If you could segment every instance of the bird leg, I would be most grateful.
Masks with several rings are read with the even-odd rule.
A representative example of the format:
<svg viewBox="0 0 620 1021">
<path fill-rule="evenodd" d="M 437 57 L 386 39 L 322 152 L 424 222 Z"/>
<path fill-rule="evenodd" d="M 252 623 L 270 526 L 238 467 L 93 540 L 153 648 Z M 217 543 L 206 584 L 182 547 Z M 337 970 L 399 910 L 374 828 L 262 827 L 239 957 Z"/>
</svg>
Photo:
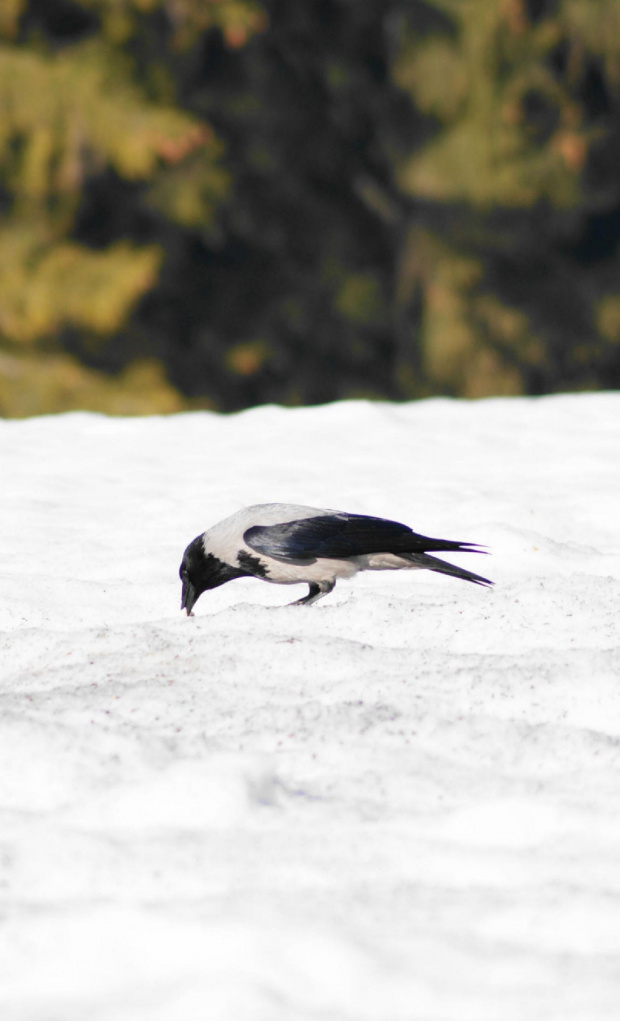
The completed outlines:
<svg viewBox="0 0 620 1021">
<path fill-rule="evenodd" d="M 306 596 L 287 605 L 309 605 L 317 601 L 332 591 L 335 586 L 335 581 L 326 581 L 319 583 L 309 583 L 309 592 Z"/>
</svg>

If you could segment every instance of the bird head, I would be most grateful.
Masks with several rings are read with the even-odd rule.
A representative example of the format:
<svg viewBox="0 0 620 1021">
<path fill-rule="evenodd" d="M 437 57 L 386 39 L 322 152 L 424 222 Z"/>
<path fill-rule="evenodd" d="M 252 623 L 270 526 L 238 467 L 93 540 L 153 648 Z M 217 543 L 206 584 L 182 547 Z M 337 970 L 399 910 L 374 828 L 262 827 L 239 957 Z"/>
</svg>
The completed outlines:
<svg viewBox="0 0 620 1021">
<path fill-rule="evenodd" d="M 192 609 L 201 594 L 208 589 L 216 586 L 219 583 L 211 578 L 210 557 L 205 553 L 203 536 L 198 536 L 188 545 L 184 553 L 179 572 L 182 583 L 182 591 L 181 610 L 185 609 L 188 616 L 192 615 Z"/>
<path fill-rule="evenodd" d="M 203 592 L 217 587 L 234 578 L 243 576 L 246 572 L 219 558 L 207 549 L 207 534 L 204 533 L 193 540 L 185 550 L 179 572 L 182 583 L 182 591 L 181 610 L 185 609 L 188 616 L 192 615 L 193 607 Z"/>
</svg>

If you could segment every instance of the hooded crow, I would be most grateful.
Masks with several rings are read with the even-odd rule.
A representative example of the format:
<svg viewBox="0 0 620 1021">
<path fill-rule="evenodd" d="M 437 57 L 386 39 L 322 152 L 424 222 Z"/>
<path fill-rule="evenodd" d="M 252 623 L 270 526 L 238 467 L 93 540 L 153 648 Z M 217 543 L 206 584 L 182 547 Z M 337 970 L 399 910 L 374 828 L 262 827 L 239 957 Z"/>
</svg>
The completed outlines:
<svg viewBox="0 0 620 1021">
<path fill-rule="evenodd" d="M 182 581 L 182 608 L 191 616 L 193 607 L 203 592 L 240 577 L 255 577 L 274 584 L 307 583 L 309 594 L 289 605 L 310 605 L 332 591 L 337 579 L 350 577 L 363 570 L 426 569 L 486 586 L 493 584 L 488 579 L 429 555 L 427 551 L 482 552 L 477 544 L 435 539 L 416 534 L 408 526 L 382 518 L 289 504 L 274 503 L 247 507 L 218 523 L 193 540 L 185 550 L 179 573 Z"/>
</svg>

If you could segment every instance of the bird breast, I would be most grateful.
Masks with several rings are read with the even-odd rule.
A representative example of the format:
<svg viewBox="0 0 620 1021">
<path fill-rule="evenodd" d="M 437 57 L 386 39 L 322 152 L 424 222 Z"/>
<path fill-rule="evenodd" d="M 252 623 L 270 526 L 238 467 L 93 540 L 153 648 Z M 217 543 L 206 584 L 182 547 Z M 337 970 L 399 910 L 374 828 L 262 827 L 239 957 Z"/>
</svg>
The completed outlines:
<svg viewBox="0 0 620 1021">
<path fill-rule="evenodd" d="M 360 569 L 358 564 L 353 560 L 336 560 L 324 558 L 319 558 L 313 561 L 299 561 L 292 563 L 281 561 L 263 555 L 259 558 L 266 567 L 266 573 L 263 580 L 281 584 L 334 582 L 339 579 L 352 577 Z"/>
</svg>

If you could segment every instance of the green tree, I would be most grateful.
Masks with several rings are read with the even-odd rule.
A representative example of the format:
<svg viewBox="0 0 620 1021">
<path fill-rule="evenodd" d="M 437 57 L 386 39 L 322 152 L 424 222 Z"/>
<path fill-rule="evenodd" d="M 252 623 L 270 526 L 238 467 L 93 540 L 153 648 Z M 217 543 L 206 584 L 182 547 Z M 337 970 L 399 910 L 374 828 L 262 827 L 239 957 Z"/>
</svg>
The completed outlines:
<svg viewBox="0 0 620 1021">
<path fill-rule="evenodd" d="M 172 300 L 183 328 L 183 356 L 171 370 L 179 386 L 193 395 L 207 392 L 214 404 L 231 409 L 267 400 L 297 403 L 364 395 L 403 398 L 439 393 L 475 396 L 619 385 L 620 369 L 616 325 L 620 199 L 618 174 L 620 38 L 616 0 L 401 0 L 354 3 L 268 2 L 268 29 L 242 50 L 226 53 L 210 35 L 202 74 L 186 78 L 185 104 L 216 125 L 225 146 L 233 196 L 223 219 L 223 243 L 217 251 L 207 244 L 184 270 L 197 273 L 190 294 L 176 284 L 154 297 L 153 331 Z"/>
<path fill-rule="evenodd" d="M 159 217 L 182 222 L 193 218 L 208 227 L 215 205 L 227 189 L 227 176 L 220 166 L 221 147 L 209 126 L 176 104 L 174 82 L 162 60 L 148 52 L 148 25 L 163 10 L 163 0 L 87 0 L 41 4 L 14 0 L 2 6 L 0 61 L 0 411 L 16 414 L 84 403 L 121 410 L 173 409 L 182 406 L 178 394 L 168 385 L 146 345 L 143 351 L 130 350 L 118 361 L 123 365 L 135 352 L 151 360 L 113 384 L 106 376 L 70 363 L 63 348 L 79 352 L 82 362 L 110 362 L 105 354 L 109 340 L 125 328 L 140 298 L 156 285 L 165 255 L 162 230 L 143 237 L 132 222 L 83 225 L 106 217 L 105 205 L 93 214 L 92 191 L 95 182 L 111 181 L 106 197 L 112 203 L 124 189 L 149 200 Z M 179 0 L 164 41 L 172 54 L 210 25 L 218 25 L 232 45 L 240 45 L 259 25 L 256 8 L 251 3 Z"/>
<path fill-rule="evenodd" d="M 139 411 L 202 405 L 230 410 L 266 401 L 309 403 L 353 396 L 407 398 L 437 393 L 473 396 L 620 385 L 620 16 L 617 0 L 317 0 L 6 0 L 0 12 L 0 411 L 11 414 L 76 406 Z"/>
<path fill-rule="evenodd" d="M 425 205 L 424 215 L 415 218 L 402 254 L 400 289 L 405 296 L 423 293 L 418 335 L 422 370 L 434 388 L 473 395 L 617 385 L 620 371 L 614 313 L 618 284 L 617 240 L 620 181 L 616 171 L 620 133 L 620 7 L 612 0 L 559 0 L 555 2 L 463 0 L 430 0 L 438 19 L 421 35 L 414 19 L 404 19 L 399 50 L 394 66 L 395 80 L 410 93 L 418 108 L 436 122 L 430 139 L 399 165 L 399 181 L 404 192 Z M 616 242 L 613 250 L 597 236 L 604 222 Z"/>
</svg>

